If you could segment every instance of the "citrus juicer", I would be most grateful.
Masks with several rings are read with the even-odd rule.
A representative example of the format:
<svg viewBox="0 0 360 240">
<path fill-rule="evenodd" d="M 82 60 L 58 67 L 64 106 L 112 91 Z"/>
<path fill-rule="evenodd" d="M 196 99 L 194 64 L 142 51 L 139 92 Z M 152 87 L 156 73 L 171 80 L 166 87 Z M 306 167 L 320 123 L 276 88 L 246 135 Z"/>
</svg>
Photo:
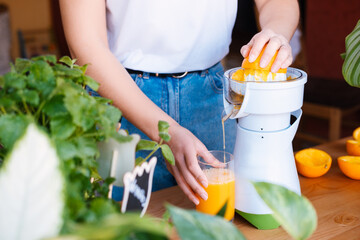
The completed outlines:
<svg viewBox="0 0 360 240">
<path fill-rule="evenodd" d="M 234 68 L 225 72 L 224 85 L 224 100 L 225 114 L 233 119 L 237 119 L 237 128 L 236 141 L 234 149 L 235 173 L 235 211 L 258 229 L 276 229 L 279 225 L 273 217 L 271 210 L 260 197 L 250 181 L 265 181 L 283 186 L 301 195 L 299 181 L 294 158 L 292 144 L 302 113 L 302 109 L 304 85 L 307 80 L 307 75 L 304 71 L 289 67 L 285 75 L 274 75 L 270 71 L 263 81 L 261 76 L 255 77 L 251 74 L 245 75 L 244 80 L 240 81 L 232 79 L 233 74 L 238 70 L 246 72 L 243 68 Z"/>
</svg>

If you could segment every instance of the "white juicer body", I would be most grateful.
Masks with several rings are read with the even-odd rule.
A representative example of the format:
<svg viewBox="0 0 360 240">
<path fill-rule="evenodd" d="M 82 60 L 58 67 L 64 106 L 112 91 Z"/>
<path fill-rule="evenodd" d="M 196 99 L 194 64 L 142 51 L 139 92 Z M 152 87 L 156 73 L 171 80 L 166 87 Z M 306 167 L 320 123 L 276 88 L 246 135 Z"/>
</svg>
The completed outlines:
<svg viewBox="0 0 360 240">
<path fill-rule="evenodd" d="M 272 214 L 272 212 L 259 196 L 250 181 L 263 181 L 281 185 L 301 195 L 300 187 L 293 154 L 292 141 L 295 135 L 302 113 L 301 108 L 303 101 L 304 84 L 308 81 L 306 73 L 298 69 L 288 68 L 288 75 L 292 80 L 277 82 L 235 82 L 231 79 L 229 84 L 223 89 L 228 92 L 229 88 L 237 94 L 242 94 L 244 98 L 240 108 L 229 117 L 238 119 L 236 143 L 234 151 L 236 187 L 235 208 L 240 211 L 251 214 Z M 226 97 L 230 96 L 224 91 L 224 107 L 227 114 L 231 112 L 234 106 Z M 225 76 L 228 79 L 236 69 L 226 71 Z"/>
</svg>

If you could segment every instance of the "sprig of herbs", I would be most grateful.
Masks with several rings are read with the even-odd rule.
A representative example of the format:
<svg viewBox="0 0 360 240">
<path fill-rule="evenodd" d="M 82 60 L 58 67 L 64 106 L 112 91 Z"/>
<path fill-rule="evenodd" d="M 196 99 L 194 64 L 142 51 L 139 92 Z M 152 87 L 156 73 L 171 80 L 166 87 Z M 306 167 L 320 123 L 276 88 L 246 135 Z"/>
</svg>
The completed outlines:
<svg viewBox="0 0 360 240">
<path fill-rule="evenodd" d="M 85 89 L 86 85 L 97 91 L 98 83 L 86 74 L 87 65 L 80 66 L 76 64 L 76 60 L 65 56 L 58 60 L 53 56 L 41 56 L 30 59 L 17 59 L 10 72 L 0 77 L 0 160 L 12 149 L 14 144 L 22 135 L 30 122 L 35 122 L 47 132 L 55 144 L 59 156 L 63 163 L 63 169 L 66 179 L 66 192 L 65 225 L 62 232 L 67 232 L 70 226 L 76 222 L 95 222 L 107 215 L 119 211 L 119 204 L 107 199 L 109 186 L 114 180 L 113 178 L 101 179 L 97 171 L 97 164 L 96 159 L 99 155 L 97 142 L 112 138 L 116 139 L 119 143 L 130 141 L 133 137 L 120 135 L 116 130 L 117 124 L 121 117 L 121 113 L 118 109 L 111 105 L 112 101 L 105 98 L 90 96 Z M 161 139 L 160 143 L 146 140 L 147 150 L 156 150 L 160 147 L 166 159 L 172 163 L 175 161 L 170 148 L 162 141 L 170 141 L 168 131 L 169 125 L 165 122 L 159 122 L 159 135 Z M 138 149 L 142 149 L 143 139 L 139 144 Z"/>
<path fill-rule="evenodd" d="M 175 159 L 172 152 L 170 148 L 167 144 L 164 144 L 164 141 L 169 142 L 171 138 L 171 137 L 168 132 L 169 127 L 170 127 L 168 123 L 164 121 L 159 121 L 158 124 L 158 128 L 160 140 L 159 144 L 158 142 L 141 139 L 137 145 L 136 150 L 137 151 L 146 150 L 151 151 L 145 158 L 139 157 L 137 157 L 135 162 L 137 166 L 138 165 L 139 165 L 146 161 L 160 148 L 163 156 L 170 164 L 174 165 L 175 163 Z"/>
</svg>

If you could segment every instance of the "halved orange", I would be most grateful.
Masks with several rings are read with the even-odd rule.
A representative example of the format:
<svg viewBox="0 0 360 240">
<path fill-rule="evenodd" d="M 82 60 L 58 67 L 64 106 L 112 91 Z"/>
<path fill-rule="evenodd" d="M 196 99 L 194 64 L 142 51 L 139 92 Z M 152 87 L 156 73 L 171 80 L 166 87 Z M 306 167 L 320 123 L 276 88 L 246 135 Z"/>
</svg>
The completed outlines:
<svg viewBox="0 0 360 240">
<path fill-rule="evenodd" d="M 348 177 L 355 180 L 360 180 L 360 157 L 358 156 L 341 156 L 336 160 L 338 160 L 338 164 L 341 171 Z"/>
<path fill-rule="evenodd" d="M 234 80 L 241 81 L 245 81 L 245 75 L 257 75 L 262 77 L 260 78 L 264 80 L 267 79 L 268 75 L 271 71 L 271 68 L 277 56 L 278 52 L 278 50 L 272 58 L 269 63 L 265 68 L 261 68 L 260 65 L 260 60 L 267 46 L 267 44 L 265 44 L 261 52 L 257 58 L 254 62 L 250 63 L 248 57 L 245 58 L 242 63 L 242 69 L 239 69 L 230 77 Z M 277 73 L 286 73 L 288 69 L 284 68 L 286 69 L 280 68 Z M 272 77 L 274 80 L 275 73 L 272 73 Z"/>
<path fill-rule="evenodd" d="M 241 81 L 245 81 L 244 75 L 244 71 L 243 69 L 239 69 L 234 73 L 232 74 L 231 78 L 234 80 Z"/>
<path fill-rule="evenodd" d="M 354 140 L 360 141 L 360 127 L 356 128 L 353 132 L 353 136 Z"/>
<path fill-rule="evenodd" d="M 271 71 L 271 68 L 277 56 L 278 52 L 278 50 L 272 58 L 269 63 L 265 68 L 261 68 L 260 65 L 260 60 L 267 46 L 267 44 L 265 44 L 261 52 L 255 61 L 251 63 L 249 62 L 248 57 L 245 58 L 242 63 L 242 68 L 247 69 L 253 69 L 260 70 Z M 285 69 L 280 68 L 278 72 L 276 73 L 286 73 L 287 71 L 286 67 Z"/>
<path fill-rule="evenodd" d="M 301 175 L 306 177 L 313 178 L 319 177 L 323 175 L 328 172 L 331 166 L 332 160 L 331 156 L 329 154 L 322 150 L 313 148 L 308 148 L 300 151 L 295 154 L 295 159 L 297 170 Z"/>
<path fill-rule="evenodd" d="M 346 149 L 348 154 L 352 156 L 360 156 L 360 141 L 352 140 L 347 140 L 346 143 Z"/>
</svg>

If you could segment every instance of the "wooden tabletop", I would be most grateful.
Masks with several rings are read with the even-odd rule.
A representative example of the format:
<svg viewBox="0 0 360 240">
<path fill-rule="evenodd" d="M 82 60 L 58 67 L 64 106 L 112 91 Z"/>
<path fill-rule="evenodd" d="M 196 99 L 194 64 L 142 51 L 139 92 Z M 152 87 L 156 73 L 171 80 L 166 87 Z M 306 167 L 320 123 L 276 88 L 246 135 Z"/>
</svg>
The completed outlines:
<svg viewBox="0 0 360 240">
<path fill-rule="evenodd" d="M 307 178 L 299 176 L 302 194 L 308 198 L 316 209 L 318 220 L 318 227 L 309 239 L 353 240 L 360 240 L 360 181 L 353 180 L 345 176 L 340 170 L 337 163 L 337 157 L 346 155 L 345 143 L 348 138 L 344 138 L 336 141 L 316 146 L 315 148 L 323 150 L 330 154 L 333 160 L 331 168 L 328 173 L 318 178 Z M 182 208 L 189 209 L 195 209 L 195 205 L 191 203 L 177 186 L 152 193 L 150 204 L 146 214 L 156 217 L 162 217 L 165 210 L 164 204 L 169 203 Z M 290 239 L 290 237 L 281 227 L 273 230 L 258 230 L 248 223 L 238 215 L 236 213 L 234 223 L 244 235 L 248 239 Z M 174 239 L 179 238 L 174 234 Z"/>
</svg>

